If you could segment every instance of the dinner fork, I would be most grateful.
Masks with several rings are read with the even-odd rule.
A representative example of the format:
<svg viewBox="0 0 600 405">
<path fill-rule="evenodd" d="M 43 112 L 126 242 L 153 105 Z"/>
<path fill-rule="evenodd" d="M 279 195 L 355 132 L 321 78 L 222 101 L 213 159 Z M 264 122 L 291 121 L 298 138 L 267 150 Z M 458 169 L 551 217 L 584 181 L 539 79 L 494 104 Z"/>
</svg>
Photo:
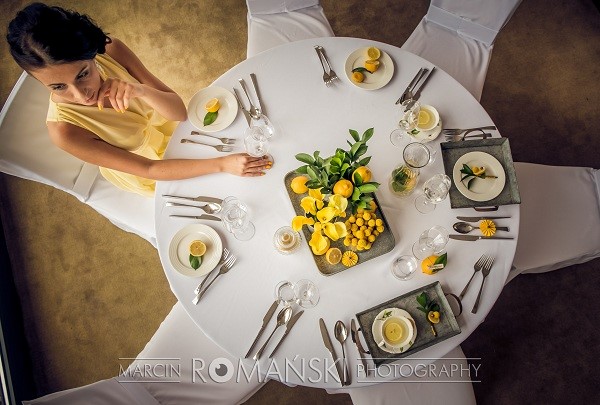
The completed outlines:
<svg viewBox="0 0 600 405">
<path fill-rule="evenodd" d="M 236 139 L 232 138 L 222 137 L 217 137 L 212 135 L 201 133 L 197 131 L 191 131 L 191 135 L 196 135 L 210 137 L 214 139 L 218 139 L 220 141 L 224 144 L 228 145 L 232 145 L 236 143 Z"/>
<path fill-rule="evenodd" d="M 221 275 L 225 274 L 232 268 L 238 258 L 232 254 L 221 266 L 219 271 L 217 274 L 204 289 L 200 291 L 192 301 L 196 306 L 202 297 L 210 287 Z"/>
<path fill-rule="evenodd" d="M 339 78 L 333 69 L 332 69 L 327 57 L 324 49 L 322 46 L 318 45 L 318 50 L 322 56 L 324 61 L 327 66 L 328 71 L 330 78 L 330 84 L 333 84 L 334 81 L 339 80 L 341 80 Z"/>
<path fill-rule="evenodd" d="M 241 87 L 249 102 L 250 106 L 249 110 L 250 114 L 253 119 L 260 119 L 260 118 L 262 114 L 261 110 L 254 105 L 250 98 L 249 93 L 244 80 L 240 78 L 238 81 L 239 82 Z"/>
<path fill-rule="evenodd" d="M 194 294 L 197 295 L 199 294 L 207 280 L 212 276 L 212 273 L 228 259 L 230 252 L 227 248 L 224 248 L 223 251 L 222 256 L 219 262 L 212 271 L 209 272 L 203 280 L 194 290 Z"/>
<path fill-rule="evenodd" d="M 323 61 L 321 57 L 321 55 L 318 49 L 318 46 L 315 46 L 315 50 L 317 54 L 319 60 L 322 66 L 323 72 L 324 70 L 323 76 L 323 80 L 326 86 L 329 87 L 331 84 L 331 80 L 330 76 L 327 72 Z"/>
<path fill-rule="evenodd" d="M 456 128 L 451 129 L 449 128 L 441 130 L 444 135 L 459 135 L 465 133 L 472 132 L 478 130 L 494 130 L 498 129 L 494 126 L 487 126 L 483 127 L 477 127 L 462 129 Z"/>
<path fill-rule="evenodd" d="M 494 262 L 494 258 L 492 257 L 488 257 L 488 259 L 483 266 L 482 271 L 483 278 L 482 281 L 478 295 L 473 308 L 471 312 L 474 314 L 477 312 L 480 299 L 485 280 L 485 279 L 489 274 L 491 270 L 492 266 Z"/>
<path fill-rule="evenodd" d="M 471 282 L 475 275 L 478 271 L 481 271 L 482 267 L 486 260 L 487 260 L 488 256 L 484 255 L 482 255 L 478 261 L 474 264 L 474 271 L 471 277 L 466 285 L 458 297 L 462 300 Z"/>
<path fill-rule="evenodd" d="M 179 142 L 184 143 L 190 143 L 202 145 L 212 147 L 219 151 L 220 152 L 232 152 L 234 148 L 230 145 L 214 145 L 206 144 L 201 142 L 195 141 L 188 139 L 183 139 Z"/>
<path fill-rule="evenodd" d="M 469 135 L 445 135 L 445 140 L 455 142 L 459 141 L 463 141 L 467 138 L 474 138 L 481 137 L 482 139 L 486 139 L 493 136 L 492 135 L 492 134 L 488 132 L 484 132 L 484 133 L 473 134 Z"/>
<path fill-rule="evenodd" d="M 214 214 L 218 213 L 221 209 L 221 205 L 214 203 L 207 203 L 201 206 L 188 204 L 184 204 L 176 202 L 170 202 L 170 201 L 165 203 L 165 206 L 170 207 L 188 207 L 199 208 L 201 209 L 208 214 Z"/>
</svg>

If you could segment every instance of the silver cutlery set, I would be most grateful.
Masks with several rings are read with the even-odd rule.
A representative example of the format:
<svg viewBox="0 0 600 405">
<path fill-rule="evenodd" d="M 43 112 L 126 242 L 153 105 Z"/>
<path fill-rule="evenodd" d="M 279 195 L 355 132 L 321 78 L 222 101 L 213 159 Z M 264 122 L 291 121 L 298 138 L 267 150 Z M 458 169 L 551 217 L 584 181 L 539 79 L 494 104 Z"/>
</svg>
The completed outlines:
<svg viewBox="0 0 600 405">
<path fill-rule="evenodd" d="M 408 111 L 416 102 L 420 98 L 421 92 L 430 77 L 434 71 L 436 67 L 432 67 L 430 71 L 428 68 L 421 68 L 414 77 L 409 84 L 401 96 L 396 102 L 395 104 L 401 104 L 405 107 L 405 111 Z"/>
<path fill-rule="evenodd" d="M 319 45 L 315 45 L 315 50 L 320 62 L 323 69 L 323 80 L 326 86 L 328 87 L 336 83 L 335 82 L 340 80 L 336 73 L 331 67 L 330 63 L 326 55 L 324 48 Z"/>
<path fill-rule="evenodd" d="M 340 344 L 342 351 L 342 359 L 340 360 L 332 343 L 327 327 L 323 318 L 319 318 L 319 323 L 322 339 L 326 348 L 330 353 L 334 362 L 342 386 L 347 386 L 351 384 L 352 377 L 349 368 L 345 352 L 345 348 L 344 344 L 348 335 L 348 331 L 343 321 L 339 320 L 334 324 L 334 335 L 336 339 Z M 368 376 L 368 369 L 365 355 L 370 353 L 363 348 L 359 335 L 359 330 L 356 326 L 355 320 L 352 318 L 350 334 L 352 341 L 356 345 L 363 368 Z"/>
<path fill-rule="evenodd" d="M 214 215 L 220 213 L 222 201 L 222 199 L 206 196 L 191 197 L 163 194 L 162 197 L 169 198 L 181 199 L 192 202 L 205 203 L 202 205 L 198 205 L 186 204 L 178 202 L 167 201 L 165 204 L 166 207 L 185 207 L 202 209 L 201 210 L 205 213 L 200 215 L 185 215 L 171 214 L 170 217 L 179 218 L 187 218 L 199 220 L 204 220 L 221 221 L 221 217 Z"/>
<path fill-rule="evenodd" d="M 467 233 L 479 227 L 475 226 L 471 226 L 468 222 L 478 222 L 482 220 L 494 220 L 511 218 L 506 216 L 485 216 L 479 217 L 461 216 L 457 216 L 457 219 L 465 222 L 458 222 L 453 225 L 453 229 L 463 234 L 459 235 L 449 235 L 450 239 L 465 241 L 472 241 L 493 239 L 496 240 L 513 240 L 515 237 L 497 236 L 469 235 Z M 509 227 L 496 227 L 496 231 L 509 231 Z"/>
<path fill-rule="evenodd" d="M 262 103 L 257 81 L 255 73 L 250 73 L 251 84 L 256 98 L 256 103 L 253 102 L 245 82 L 242 78 L 238 79 L 239 84 L 249 103 L 249 107 L 246 108 L 237 90 L 234 86 L 232 89 L 233 93 L 242 112 L 246 120 L 248 127 L 251 127 L 251 123 L 253 119 L 258 120 L 266 113 Z"/>
<path fill-rule="evenodd" d="M 255 361 L 259 360 L 266 349 L 270 341 L 276 332 L 280 327 L 285 326 L 285 330 L 279 341 L 269 355 L 268 358 L 272 357 L 288 335 L 295 324 L 305 311 L 303 309 L 293 315 L 293 308 L 289 305 L 285 305 L 278 313 L 276 317 L 276 323 L 267 339 L 253 357 Z M 268 325 L 279 305 L 280 301 L 276 299 L 271 305 L 263 318 L 262 324 L 258 332 L 258 333 L 245 356 L 246 359 L 250 356 Z"/>
<path fill-rule="evenodd" d="M 201 299 L 213 283 L 222 275 L 226 274 L 234 265 L 238 258 L 230 252 L 227 248 L 225 248 L 222 255 L 221 259 L 218 264 L 211 272 L 209 272 L 200 285 L 195 288 L 194 292 L 196 295 L 192 301 L 194 305 L 197 305 Z M 204 284 L 212 277 L 211 281 L 204 287 Z M 216 272 L 214 277 L 211 276 Z M 218 273 L 216 271 L 218 268 Z"/>
</svg>

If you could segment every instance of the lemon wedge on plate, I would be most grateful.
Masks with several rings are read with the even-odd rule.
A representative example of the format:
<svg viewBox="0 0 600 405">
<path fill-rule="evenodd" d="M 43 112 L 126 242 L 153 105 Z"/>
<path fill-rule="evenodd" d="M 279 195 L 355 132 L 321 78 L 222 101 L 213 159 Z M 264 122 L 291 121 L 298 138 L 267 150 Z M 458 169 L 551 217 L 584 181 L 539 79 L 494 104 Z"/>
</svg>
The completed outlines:
<svg viewBox="0 0 600 405">
<path fill-rule="evenodd" d="M 220 108 L 221 106 L 219 100 L 216 98 L 212 98 L 205 104 L 205 108 L 207 112 L 217 112 Z"/>
<path fill-rule="evenodd" d="M 381 55 L 381 51 L 378 48 L 374 47 L 369 47 L 367 50 L 367 55 L 371 60 L 375 60 L 379 59 Z"/>
<path fill-rule="evenodd" d="M 199 257 L 203 256 L 206 252 L 207 249 L 205 244 L 201 241 L 199 240 L 195 240 L 190 243 L 189 250 L 191 255 L 195 257 Z"/>
<path fill-rule="evenodd" d="M 369 72 L 373 73 L 379 68 L 380 62 L 377 60 L 372 59 L 370 60 L 366 60 L 364 64 L 365 70 L 366 68 Z"/>
</svg>

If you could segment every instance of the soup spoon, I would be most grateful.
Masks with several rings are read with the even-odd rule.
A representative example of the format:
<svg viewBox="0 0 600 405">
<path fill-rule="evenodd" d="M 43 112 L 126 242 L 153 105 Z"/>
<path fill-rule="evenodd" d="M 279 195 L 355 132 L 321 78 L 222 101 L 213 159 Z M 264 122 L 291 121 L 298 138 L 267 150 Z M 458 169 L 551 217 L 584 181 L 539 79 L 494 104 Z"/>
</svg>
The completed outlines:
<svg viewBox="0 0 600 405">
<path fill-rule="evenodd" d="M 347 367 L 345 352 L 344 343 L 348 336 L 347 329 L 345 325 L 342 321 L 338 320 L 335 325 L 334 330 L 334 334 L 336 338 L 340 343 L 342 348 L 343 360 L 343 386 L 347 385 L 351 382 L 349 381 L 350 377 Z"/>
<path fill-rule="evenodd" d="M 454 223 L 453 228 L 454 230 L 462 234 L 466 234 L 470 232 L 475 229 L 479 229 L 479 227 L 475 227 L 465 222 L 459 222 L 461 221 Z M 496 227 L 496 230 L 507 231 L 509 231 L 509 227 Z"/>
<path fill-rule="evenodd" d="M 281 309 L 276 318 L 277 322 L 275 328 L 266 341 L 260 349 L 253 358 L 254 360 L 258 360 L 262 354 L 270 340 L 279 327 L 287 323 L 291 317 L 292 313 L 292 306 L 287 306 Z"/>
</svg>

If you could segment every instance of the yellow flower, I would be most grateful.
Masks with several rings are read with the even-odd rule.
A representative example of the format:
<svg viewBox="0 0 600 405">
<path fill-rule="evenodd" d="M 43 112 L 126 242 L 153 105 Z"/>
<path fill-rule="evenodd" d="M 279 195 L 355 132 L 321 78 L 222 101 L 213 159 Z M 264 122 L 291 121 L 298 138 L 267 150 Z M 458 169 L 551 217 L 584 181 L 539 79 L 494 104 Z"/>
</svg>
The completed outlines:
<svg viewBox="0 0 600 405">
<path fill-rule="evenodd" d="M 302 227 L 304 225 L 313 225 L 314 223 L 314 219 L 312 218 L 308 218 L 304 216 L 296 216 L 292 221 L 292 227 L 295 231 L 299 231 Z"/>
<path fill-rule="evenodd" d="M 315 229 L 309 242 L 311 249 L 315 255 L 321 255 L 326 253 L 330 246 L 330 242 L 328 238 L 324 237 L 319 230 Z M 317 226 L 314 227 L 317 228 Z"/>
<path fill-rule="evenodd" d="M 317 214 L 317 210 L 319 210 L 323 207 L 324 203 L 321 201 L 309 196 L 310 197 L 304 197 L 301 201 L 300 205 L 304 210 L 306 214 L 310 214 L 315 215 Z"/>
<path fill-rule="evenodd" d="M 336 215 L 336 208 L 332 207 L 326 207 L 318 211 L 316 215 L 319 222 L 323 223 L 327 223 L 331 221 Z"/>
<path fill-rule="evenodd" d="M 311 197 L 317 200 L 322 201 L 324 197 L 320 190 L 321 190 L 320 188 L 318 189 L 309 189 L 308 193 L 310 197 Z"/>
<path fill-rule="evenodd" d="M 348 205 L 348 200 L 344 197 L 338 194 L 334 194 L 334 195 L 330 197 L 328 205 L 330 207 L 334 207 L 336 210 L 336 215 L 339 216 L 344 216 L 344 215 Z"/>
<path fill-rule="evenodd" d="M 341 222 L 334 223 L 325 223 L 323 226 L 323 230 L 326 236 L 330 238 L 333 241 L 335 241 L 346 236 L 347 234 L 346 226 Z"/>
</svg>

